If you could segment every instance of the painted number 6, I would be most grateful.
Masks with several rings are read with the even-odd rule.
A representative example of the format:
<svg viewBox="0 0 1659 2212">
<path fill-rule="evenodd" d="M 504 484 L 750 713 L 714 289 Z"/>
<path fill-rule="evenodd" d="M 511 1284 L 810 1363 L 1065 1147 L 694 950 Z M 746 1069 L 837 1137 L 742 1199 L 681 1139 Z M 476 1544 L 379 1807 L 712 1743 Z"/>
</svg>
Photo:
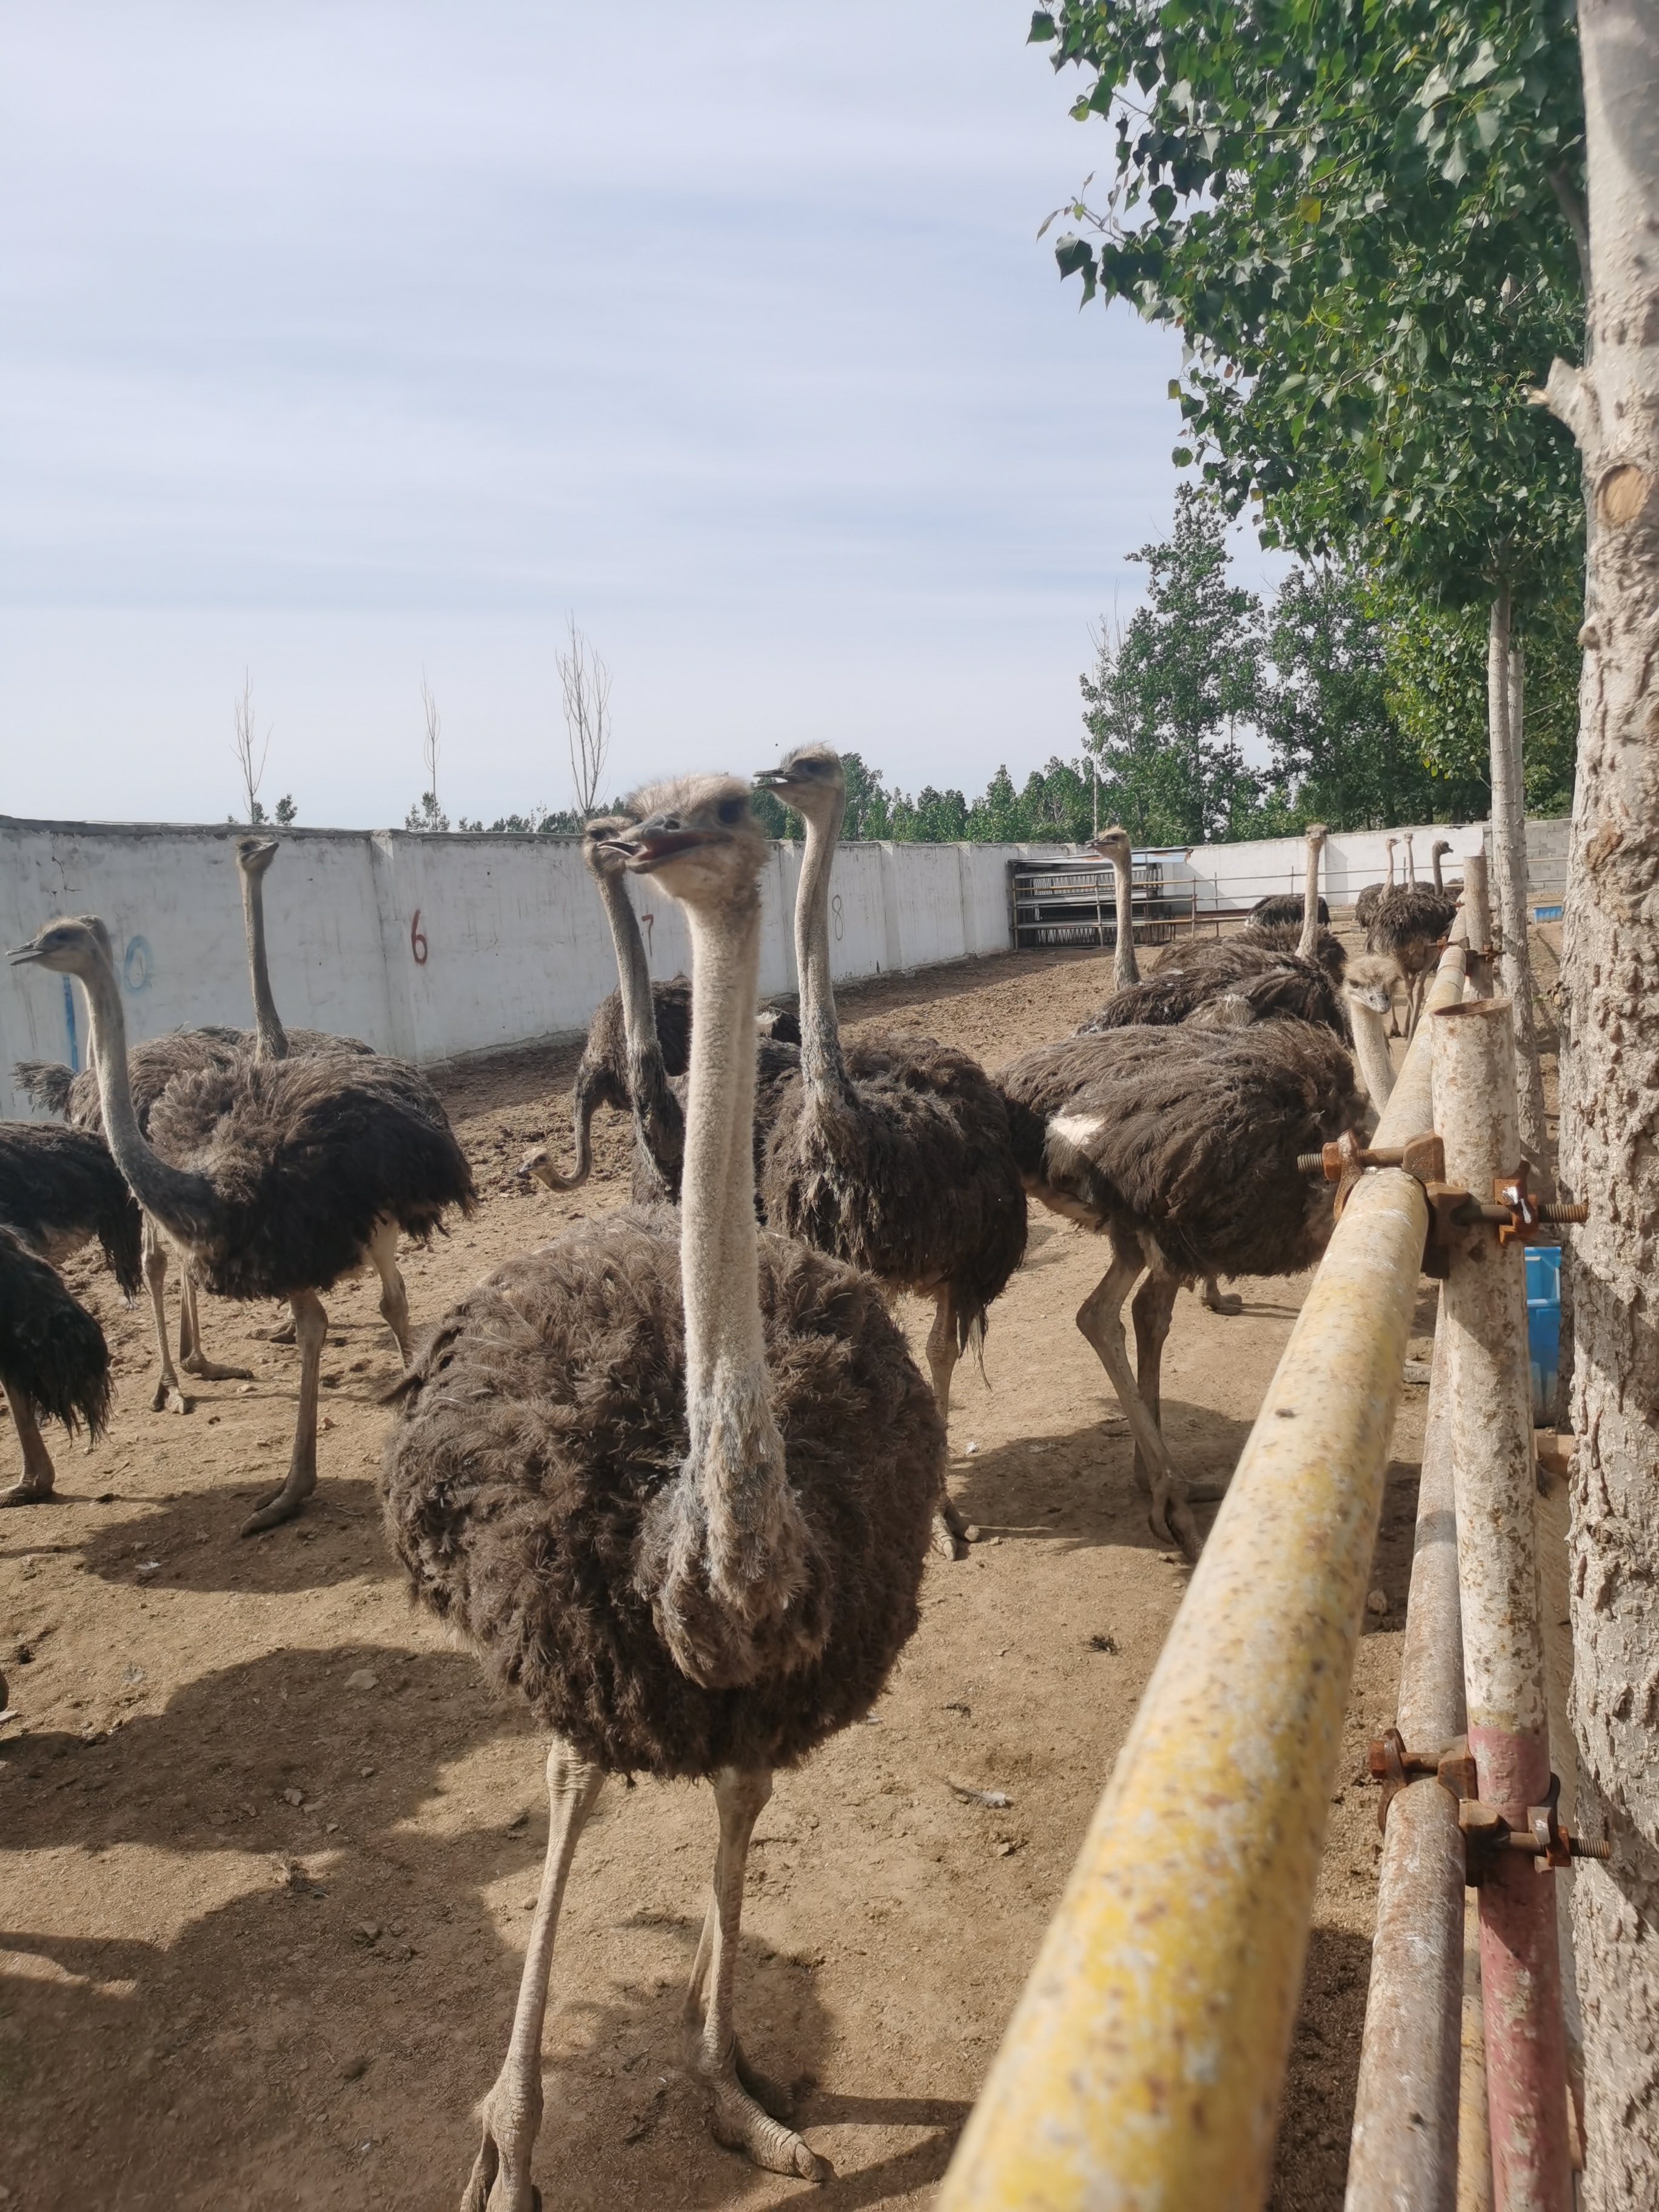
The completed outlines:
<svg viewBox="0 0 1659 2212">
<path fill-rule="evenodd" d="M 427 964 L 428 949 L 427 939 L 419 927 L 421 909 L 416 908 L 411 921 L 410 930 L 411 952 L 416 965 Z"/>
</svg>

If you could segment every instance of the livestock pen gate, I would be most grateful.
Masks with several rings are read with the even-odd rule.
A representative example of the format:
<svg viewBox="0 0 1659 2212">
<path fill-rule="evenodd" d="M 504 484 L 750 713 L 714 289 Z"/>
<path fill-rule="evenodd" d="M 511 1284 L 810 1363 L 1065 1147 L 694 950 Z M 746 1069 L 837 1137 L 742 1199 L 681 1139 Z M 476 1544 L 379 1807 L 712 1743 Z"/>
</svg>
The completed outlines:
<svg viewBox="0 0 1659 2212">
<path fill-rule="evenodd" d="M 1116 886 L 1111 864 L 1100 860 L 1038 860 L 1023 858 L 1008 862 L 1011 941 L 1015 950 L 1081 946 L 1114 947 L 1116 941 Z M 1131 927 L 1136 944 L 1165 944 L 1182 931 L 1194 932 L 1199 920 L 1196 887 L 1177 890 L 1165 881 L 1165 852 L 1154 849 L 1133 854 Z"/>
</svg>

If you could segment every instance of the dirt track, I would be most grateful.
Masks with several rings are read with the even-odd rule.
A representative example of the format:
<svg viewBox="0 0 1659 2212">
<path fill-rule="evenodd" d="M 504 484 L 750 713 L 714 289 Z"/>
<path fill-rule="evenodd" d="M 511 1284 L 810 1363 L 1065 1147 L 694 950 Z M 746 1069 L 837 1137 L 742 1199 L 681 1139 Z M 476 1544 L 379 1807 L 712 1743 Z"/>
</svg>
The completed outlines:
<svg viewBox="0 0 1659 2212">
<path fill-rule="evenodd" d="M 122 1310 L 108 1277 L 74 1271 L 118 1352 L 119 1403 L 112 1433 L 90 1456 L 53 1437 L 61 1503 L 0 1516 L 0 1659 L 22 1720 L 0 1731 L 0 2205 L 37 2212 L 185 2212 L 192 2207 L 453 2206 L 475 2148 L 471 2109 L 500 2064 L 545 1831 L 540 1749 L 526 1717 L 407 1606 L 380 1528 L 374 1477 L 397 1354 L 362 1283 L 331 1296 L 319 1494 L 301 1522 L 244 1544 L 237 1522 L 287 1462 L 296 1355 L 263 1341 L 276 1310 L 203 1304 L 209 1352 L 254 1368 L 254 1382 L 198 1385 L 188 1418 L 149 1413 L 155 1365 L 143 1312 Z M 611 1784 L 579 1852 L 555 1956 L 538 2181 L 551 2208 L 929 2204 L 1188 1578 L 1152 1539 L 1131 1480 L 1128 1436 L 1072 1316 L 1103 1265 L 1091 1239 L 1037 1214 L 1030 1261 L 993 1314 L 988 1394 L 964 1370 L 951 1426 L 954 1492 L 982 1536 L 964 1564 L 929 1567 L 923 1623 L 875 1717 L 780 1784 L 758 1830 L 745 1920 L 738 2021 L 752 2057 L 796 2089 L 799 2120 L 838 2177 L 822 2191 L 756 2172 L 713 2145 L 677 2057 L 678 2010 L 713 1856 L 713 1806 L 705 1790 Z M 1389 1719 L 1407 1571 L 1423 1394 L 1406 1393 L 1374 1581 L 1392 1602 L 1361 1648 L 1281 2133 L 1275 2205 L 1338 2207 L 1367 1972 L 1377 1837 L 1362 1747 Z M 447 1097 L 485 1196 L 478 1218 L 407 1266 L 416 1325 L 500 1259 L 625 1197 L 624 1127 L 602 1116 L 595 1181 L 572 1199 L 521 1190 L 510 1170 L 532 1137 L 568 1146 L 569 1053 L 497 1060 L 450 1080 Z M 1109 960 L 1024 954 L 845 993 L 842 1018 L 935 1032 L 997 1061 L 1072 1024 L 1107 994 Z M 1304 1285 L 1245 1284 L 1245 1315 L 1224 1320 L 1182 1298 L 1165 1359 L 1166 1428 L 1190 1473 L 1225 1474 L 1237 1455 Z M 951 1779 L 1006 1790 L 1012 1810 L 980 1811 L 951 1792 Z"/>
</svg>

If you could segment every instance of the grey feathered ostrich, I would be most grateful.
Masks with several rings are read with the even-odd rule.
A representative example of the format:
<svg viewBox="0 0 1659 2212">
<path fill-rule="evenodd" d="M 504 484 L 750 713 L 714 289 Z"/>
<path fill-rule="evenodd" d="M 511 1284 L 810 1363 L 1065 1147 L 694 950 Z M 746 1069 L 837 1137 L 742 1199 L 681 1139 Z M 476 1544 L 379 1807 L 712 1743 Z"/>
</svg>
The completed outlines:
<svg viewBox="0 0 1659 2212">
<path fill-rule="evenodd" d="M 886 1286 L 932 1298 L 936 1310 L 927 1352 L 941 1415 L 948 1421 L 951 1382 L 960 1352 L 981 1340 L 987 1311 L 1024 1257 L 1027 1228 L 1025 1200 L 1010 1144 L 1006 1111 L 995 1085 L 973 1057 L 947 1044 L 892 1034 L 864 1038 L 845 1052 L 840 1041 L 830 974 L 829 910 L 830 869 L 845 805 L 845 778 L 839 756 L 826 746 L 805 745 L 757 780 L 803 816 L 806 836 L 794 916 L 802 1030 L 800 1076 L 783 1087 L 767 1143 L 760 1183 L 761 1207 L 768 1224 L 865 1269 Z M 953 1535 L 961 1534 L 948 1504 L 945 1516 Z"/>
<path fill-rule="evenodd" d="M 85 1418 L 95 1436 L 102 1424 L 108 1393 L 109 1361 L 101 1329 L 58 1279 L 55 1270 L 88 1242 L 98 1240 L 124 1295 L 131 1299 L 140 1287 L 140 1212 L 101 1140 L 85 1133 L 45 1124 L 0 1122 L 0 1221 L 8 1241 L 0 1256 L 0 1371 L 23 1454 L 23 1474 L 15 1487 L 0 1494 L 0 1506 L 38 1503 L 51 1496 L 56 1475 L 36 1418 L 43 1412 L 73 1425 Z"/>
<path fill-rule="evenodd" d="M 769 2170 L 816 2179 L 824 2170 L 801 2136 L 774 2117 L 735 2034 L 733 1988 L 747 1849 L 775 1767 L 792 1765 L 869 1710 L 918 1619 L 917 1595 L 945 1460 L 939 1414 L 874 1283 L 851 1267 L 756 1227 L 750 1164 L 763 836 L 742 785 L 724 777 L 684 781 L 661 809 L 618 837 L 630 868 L 656 877 L 690 918 L 694 1015 L 681 1211 L 631 1208 L 499 1267 L 441 1321 L 405 1382 L 382 1477 L 388 1527 L 418 1598 L 464 1637 L 551 1731 L 548 1850 L 505 2063 L 483 2106 L 483 2141 L 463 2201 L 464 2212 L 530 2212 L 532 2156 L 542 2113 L 541 2041 L 557 1914 L 580 1832 L 609 1773 L 711 1779 L 720 1822 L 714 1882 L 683 2016 L 691 2063 L 711 2093 L 714 2136 Z"/>
<path fill-rule="evenodd" d="M 368 1262 L 376 1246 L 403 1232 L 425 1239 L 453 1205 L 470 1213 L 476 1204 L 471 1173 L 452 1133 L 431 1121 L 425 1101 L 397 1062 L 319 1056 L 270 1062 L 246 1060 L 175 1080 L 151 1108 L 148 1139 L 139 1127 L 129 1080 L 123 1009 L 106 930 L 95 916 L 51 922 L 9 957 L 79 977 L 86 994 L 106 1133 L 116 1161 L 139 1203 L 211 1292 L 239 1299 L 286 1297 L 294 1313 L 302 1364 L 296 1432 L 287 1479 L 243 1524 L 247 1534 L 291 1518 L 314 1488 L 318 1378 L 327 1317 L 318 1292 Z"/>
<path fill-rule="evenodd" d="M 1198 1541 L 1184 1481 L 1174 1467 L 1159 1429 L 1161 1353 L 1178 1285 L 1206 1274 L 1276 1275 L 1310 1265 L 1330 1233 L 1328 1197 L 1297 1169 L 1297 1153 L 1315 1150 L 1362 1120 L 1350 1054 L 1330 1029 L 1282 1018 L 1238 1030 L 1123 1028 L 1068 1039 L 1022 1054 L 999 1072 L 1025 1188 L 1053 1210 L 1106 1235 L 1113 1258 L 1100 1284 L 1077 1313 L 1077 1323 L 1104 1365 L 1135 1437 L 1137 1474 L 1151 1489 L 1153 1533 L 1194 1554 Z M 1121 1307 L 1144 1268 L 1147 1278 L 1133 1299 L 1138 1378 L 1129 1374 Z"/>
<path fill-rule="evenodd" d="M 1397 964 L 1385 957 L 1362 955 L 1350 962 L 1343 987 L 1354 1038 L 1354 1054 L 1358 1071 L 1374 1109 L 1379 1115 L 1391 1093 L 1395 1077 L 1389 1047 L 1385 1019 L 1392 1012 L 1395 988 L 1401 978 Z"/>
<path fill-rule="evenodd" d="M 1407 986 L 1407 1036 L 1415 1030 L 1426 977 L 1455 918 L 1457 896 L 1410 884 L 1386 892 L 1373 910 L 1365 936 L 1368 952 L 1389 957 L 1397 963 Z"/>
<path fill-rule="evenodd" d="M 614 841 L 639 817 L 631 814 L 593 817 L 584 828 L 583 857 L 599 893 L 618 966 L 619 987 L 595 1012 L 577 1077 L 573 1109 L 577 1139 L 577 1170 L 567 1177 L 555 1170 L 545 1145 L 528 1152 L 517 1172 L 558 1192 L 577 1188 L 590 1171 L 588 1124 L 598 1103 L 612 1103 L 634 1115 L 632 1195 L 635 1203 L 678 1200 L 684 1157 L 684 1083 L 691 1047 L 690 987 L 682 977 L 665 985 L 652 985 L 644 941 L 623 883 L 624 866 Z M 780 1087 L 799 1066 L 799 1028 L 793 1014 L 772 1009 L 759 1042 L 756 1115 L 756 1171 Z M 654 786 L 636 795 L 637 804 L 650 812 L 658 796 Z"/>
<path fill-rule="evenodd" d="M 1450 842 L 1443 839 L 1435 841 L 1431 848 L 1431 862 L 1434 888 L 1437 894 L 1455 899 L 1462 892 L 1462 880 L 1444 881 L 1442 871 L 1442 856 L 1452 852 L 1454 848 Z"/>
<path fill-rule="evenodd" d="M 0 1222 L 0 1380 L 22 1450 L 23 1471 L 17 1484 L 0 1498 L 0 1505 L 37 1504 L 52 1495 L 56 1472 L 38 1425 L 42 1416 L 61 1420 L 72 1436 L 82 1421 L 95 1440 L 106 1422 L 111 1392 L 109 1353 L 100 1324 L 71 1294 L 54 1270 L 13 1228 Z"/>
<path fill-rule="evenodd" d="M 1355 898 L 1353 916 L 1355 924 L 1363 933 L 1367 929 L 1382 897 L 1395 888 L 1395 853 L 1397 839 L 1390 834 L 1385 840 L 1387 860 L 1387 878 L 1384 883 L 1375 883 L 1364 887 Z"/>
<path fill-rule="evenodd" d="M 1115 992 L 1122 992 L 1140 981 L 1133 930 L 1133 844 L 1126 830 L 1114 823 L 1091 840 L 1089 850 L 1110 861 L 1115 877 L 1115 935 L 1113 981 Z"/>
</svg>

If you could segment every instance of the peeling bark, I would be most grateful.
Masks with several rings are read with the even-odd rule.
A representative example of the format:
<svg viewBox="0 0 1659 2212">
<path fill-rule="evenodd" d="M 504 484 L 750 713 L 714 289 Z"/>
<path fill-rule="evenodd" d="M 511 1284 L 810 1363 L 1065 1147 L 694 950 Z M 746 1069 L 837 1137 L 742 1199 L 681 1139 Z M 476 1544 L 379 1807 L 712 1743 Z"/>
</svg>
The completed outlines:
<svg viewBox="0 0 1659 2212">
<path fill-rule="evenodd" d="M 1546 398 L 1578 441 L 1591 523 L 1572 874 L 1567 893 L 1564 947 L 1571 1042 L 1563 1104 L 1564 1175 L 1592 1216 L 1568 1246 L 1576 1333 L 1571 1589 L 1580 1820 L 1613 1842 L 1612 1861 L 1575 1872 L 1574 1921 L 1585 2037 L 1589 2212 L 1659 2203 L 1659 13 L 1649 0 L 1582 0 L 1578 20 L 1586 96 L 1590 257 L 1589 368 L 1553 367 Z"/>
<path fill-rule="evenodd" d="M 1534 990 L 1528 934 L 1529 882 L 1526 854 L 1524 794 L 1521 774 L 1522 736 L 1524 686 L 1520 649 L 1512 641 L 1510 593 L 1504 584 L 1493 599 L 1489 619 L 1488 694 L 1493 878 L 1499 919 L 1501 988 L 1512 1002 L 1516 1039 L 1521 1149 L 1535 1168 L 1541 1169 L 1547 1158 L 1547 1135 L 1538 1053 Z"/>
</svg>

